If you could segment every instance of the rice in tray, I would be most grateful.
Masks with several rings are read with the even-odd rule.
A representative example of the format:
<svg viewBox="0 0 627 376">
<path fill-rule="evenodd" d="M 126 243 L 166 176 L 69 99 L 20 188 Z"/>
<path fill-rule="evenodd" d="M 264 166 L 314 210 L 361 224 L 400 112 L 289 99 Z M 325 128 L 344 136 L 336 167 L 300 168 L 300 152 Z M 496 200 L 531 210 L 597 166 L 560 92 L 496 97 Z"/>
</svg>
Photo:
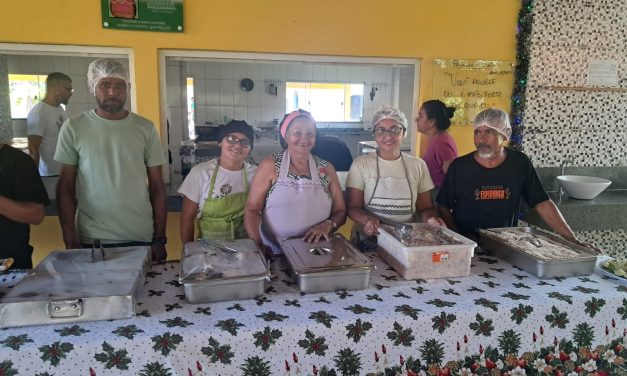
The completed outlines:
<svg viewBox="0 0 627 376">
<path fill-rule="evenodd" d="M 541 260 L 557 260 L 581 257 L 581 254 L 563 245 L 556 243 L 551 240 L 541 236 L 533 235 L 518 231 L 504 231 L 496 233 L 491 233 L 489 235 L 503 240 L 512 246 Z M 534 245 L 529 239 L 536 239 L 532 242 L 537 242 L 538 246 Z"/>
</svg>

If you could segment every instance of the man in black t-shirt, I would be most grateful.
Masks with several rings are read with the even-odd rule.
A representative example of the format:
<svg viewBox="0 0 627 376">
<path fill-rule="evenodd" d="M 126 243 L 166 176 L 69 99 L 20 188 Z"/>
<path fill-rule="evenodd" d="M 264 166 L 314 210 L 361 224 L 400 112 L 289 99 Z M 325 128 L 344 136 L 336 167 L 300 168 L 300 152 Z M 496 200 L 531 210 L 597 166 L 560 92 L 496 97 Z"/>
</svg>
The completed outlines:
<svg viewBox="0 0 627 376">
<path fill-rule="evenodd" d="M 476 237 L 476 230 L 480 228 L 517 227 L 521 197 L 528 206 L 535 209 L 543 220 L 557 233 L 568 240 L 598 250 L 593 246 L 579 241 L 565 221 L 555 204 L 550 199 L 542 186 L 530 159 L 523 153 L 503 146 L 511 134 L 511 128 L 507 114 L 503 110 L 487 109 L 478 114 L 474 122 L 474 142 L 477 150 L 454 160 L 448 170 L 445 180 L 436 200 L 441 210 L 441 215 L 449 227 L 464 235 Z"/>
<path fill-rule="evenodd" d="M 29 245 L 30 233 L 30 224 L 40 224 L 45 217 L 44 206 L 50 202 L 47 193 L 33 159 L 23 152 L 5 144 L 0 143 L 0 258 L 14 258 L 14 268 L 32 268 L 32 261 L 31 257 L 33 248 Z"/>
</svg>

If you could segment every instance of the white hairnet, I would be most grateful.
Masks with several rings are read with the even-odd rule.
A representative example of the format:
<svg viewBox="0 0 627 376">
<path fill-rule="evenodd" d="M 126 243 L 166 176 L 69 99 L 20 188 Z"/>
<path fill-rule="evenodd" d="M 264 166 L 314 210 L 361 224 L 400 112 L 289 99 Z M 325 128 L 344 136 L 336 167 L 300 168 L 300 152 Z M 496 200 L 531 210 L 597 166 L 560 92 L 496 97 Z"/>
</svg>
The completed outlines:
<svg viewBox="0 0 627 376">
<path fill-rule="evenodd" d="M 124 66 L 118 61 L 108 58 L 100 58 L 90 63 L 87 75 L 88 86 L 91 93 L 95 95 L 95 88 L 101 79 L 108 77 L 121 79 L 128 83 L 128 75 Z"/>
<path fill-rule="evenodd" d="M 512 129 L 510 123 L 509 118 L 506 112 L 502 110 L 498 109 L 493 109 L 489 108 L 479 113 L 475 118 L 473 125 L 473 129 L 476 129 L 481 126 L 485 126 L 489 128 L 493 129 L 503 135 L 507 140 L 512 135 Z"/>
<path fill-rule="evenodd" d="M 371 125 L 374 130 L 376 125 L 382 121 L 387 119 L 396 121 L 405 131 L 403 136 L 407 137 L 407 120 L 403 112 L 398 109 L 388 105 L 384 105 L 373 114 L 372 123 Z"/>
</svg>

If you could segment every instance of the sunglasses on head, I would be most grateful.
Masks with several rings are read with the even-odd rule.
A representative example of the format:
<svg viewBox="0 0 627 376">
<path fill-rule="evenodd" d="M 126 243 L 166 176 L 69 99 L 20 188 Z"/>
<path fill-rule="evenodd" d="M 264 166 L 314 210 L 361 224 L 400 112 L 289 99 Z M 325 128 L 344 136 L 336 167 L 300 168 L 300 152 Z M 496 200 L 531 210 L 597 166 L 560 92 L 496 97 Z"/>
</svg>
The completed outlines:
<svg viewBox="0 0 627 376">
<path fill-rule="evenodd" d="M 250 140 L 247 138 L 238 139 L 238 138 L 232 135 L 229 135 L 225 137 L 225 139 L 228 143 L 233 144 L 233 145 L 238 144 L 243 148 L 248 148 L 252 145 L 251 144 Z"/>
</svg>

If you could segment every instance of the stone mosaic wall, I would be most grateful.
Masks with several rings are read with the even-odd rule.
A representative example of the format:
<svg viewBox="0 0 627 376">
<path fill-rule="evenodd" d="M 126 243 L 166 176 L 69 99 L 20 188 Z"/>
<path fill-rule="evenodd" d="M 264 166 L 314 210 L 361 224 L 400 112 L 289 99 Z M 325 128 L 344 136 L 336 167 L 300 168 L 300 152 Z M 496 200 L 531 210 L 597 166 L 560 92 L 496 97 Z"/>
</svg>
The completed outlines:
<svg viewBox="0 0 627 376">
<path fill-rule="evenodd" d="M 565 160 L 571 160 L 575 166 L 627 166 L 627 0 L 543 0 L 534 2 L 534 18 L 532 30 L 529 77 L 526 96 L 527 102 L 524 114 L 525 127 L 523 149 L 532 159 L 536 167 L 557 167 Z M 619 90 L 592 90 L 585 88 L 587 63 L 589 59 L 613 60 L 618 62 Z M 627 257 L 627 229 L 620 230 L 582 231 L 575 233 L 582 240 L 598 245 L 611 255 L 619 257 Z"/>
<path fill-rule="evenodd" d="M 568 0 L 545 0 L 534 2 L 535 6 L 530 57 L 531 61 L 525 113 L 524 151 L 531 156 L 536 166 L 543 167 L 557 166 L 565 159 L 573 160 L 576 166 L 627 166 L 627 16 L 627 0 L 574 1 Z M 600 91 L 585 89 L 586 71 L 588 59 L 616 60 L 619 65 L 619 91 Z"/>
<path fill-rule="evenodd" d="M 11 126 L 10 101 L 8 79 L 8 70 L 7 57 L 4 55 L 0 55 L 0 142 L 6 143 L 10 142 L 12 137 Z"/>
</svg>

